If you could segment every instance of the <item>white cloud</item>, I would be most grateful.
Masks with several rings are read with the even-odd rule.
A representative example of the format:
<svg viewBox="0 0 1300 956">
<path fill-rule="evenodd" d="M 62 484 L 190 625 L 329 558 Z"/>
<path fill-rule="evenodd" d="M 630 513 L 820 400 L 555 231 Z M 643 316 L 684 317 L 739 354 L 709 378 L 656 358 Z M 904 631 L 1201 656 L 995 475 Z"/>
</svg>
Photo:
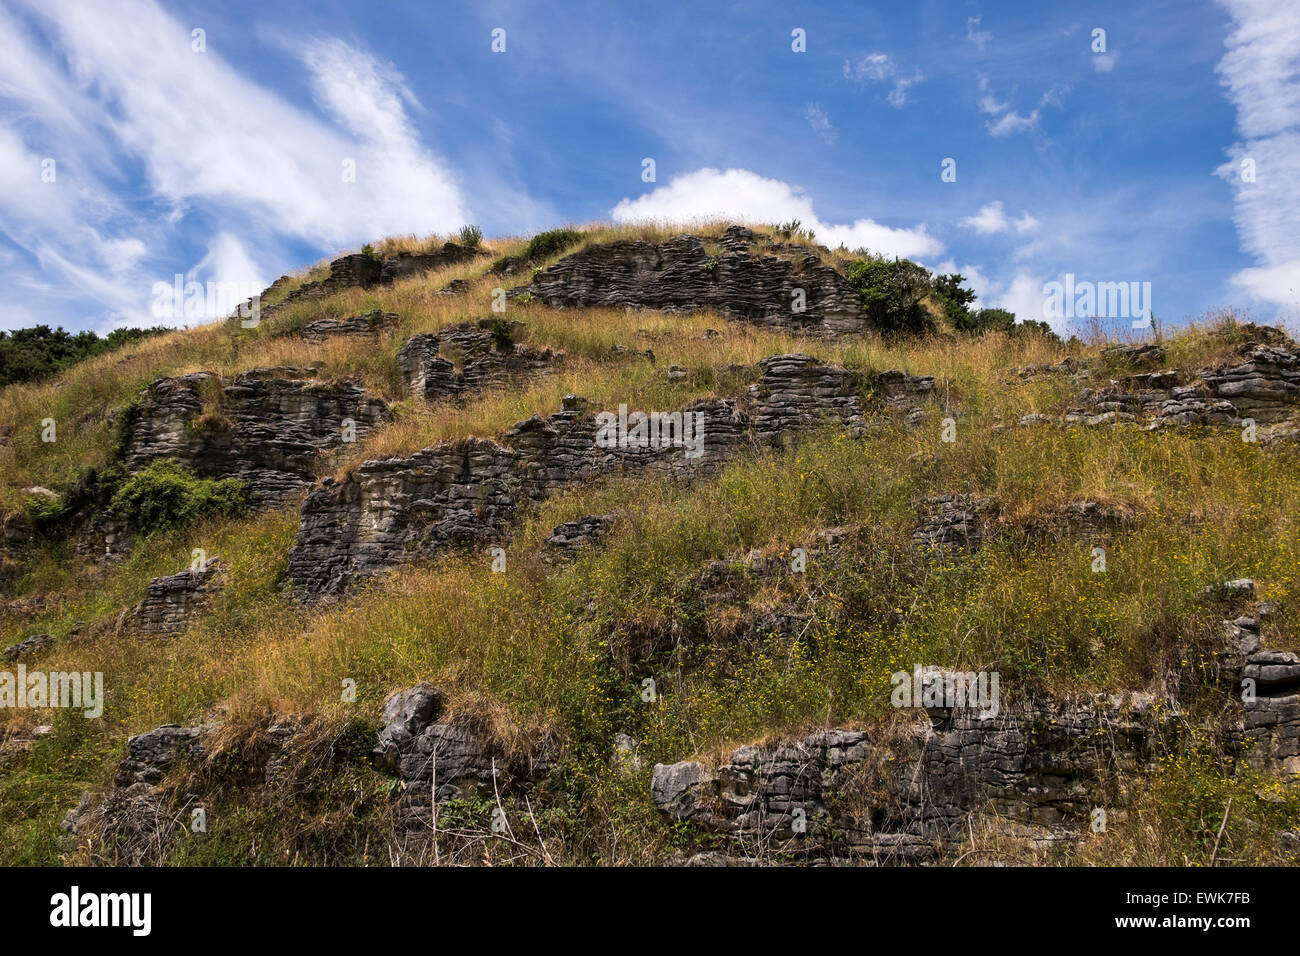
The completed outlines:
<svg viewBox="0 0 1300 956">
<path fill-rule="evenodd" d="M 967 23 L 967 36 L 968 40 L 981 50 L 993 39 L 993 34 L 988 31 L 983 31 L 979 29 L 981 23 L 982 17 L 969 17 Z"/>
<path fill-rule="evenodd" d="M 845 78 L 858 83 L 875 83 L 892 82 L 892 88 L 887 97 L 888 102 L 897 109 L 906 104 L 908 89 L 924 80 L 924 74 L 917 70 L 910 76 L 905 76 L 897 63 L 887 54 L 878 51 L 862 56 L 856 62 L 845 59 L 842 71 Z"/>
<path fill-rule="evenodd" d="M 709 219 L 732 219 L 758 223 L 781 223 L 796 219 L 815 231 L 818 241 L 832 247 L 843 244 L 852 249 L 861 247 L 881 255 L 914 258 L 937 255 L 944 246 L 927 231 L 925 223 L 911 229 L 889 227 L 869 219 L 861 219 L 845 225 L 830 224 L 819 218 L 810 199 L 800 188 L 741 169 L 720 170 L 705 168 L 675 178 L 668 183 L 636 199 L 624 198 L 610 212 L 615 222 L 659 221 L 685 225 Z"/>
<path fill-rule="evenodd" d="M 1023 234 L 1037 230 L 1039 221 L 1026 211 L 1018 219 L 1010 219 L 1006 216 L 1002 201 L 995 201 L 981 207 L 977 215 L 961 219 L 961 225 L 972 229 L 983 236 L 1005 232 L 1013 228 L 1018 233 Z"/>
<path fill-rule="evenodd" d="M 1037 124 L 1040 112 L 1036 109 L 1028 114 L 1023 115 L 1015 111 L 1007 112 L 994 122 L 990 122 L 986 124 L 991 136 L 1000 137 L 1034 128 Z"/>
<path fill-rule="evenodd" d="M 1226 41 L 1227 52 L 1215 68 L 1237 112 L 1237 127 L 1243 139 L 1228 149 L 1229 161 L 1214 171 L 1230 184 L 1234 201 L 1234 220 L 1243 249 L 1254 257 L 1259 265 L 1236 274 L 1232 281 L 1257 301 L 1279 305 L 1292 321 L 1300 317 L 1300 227 L 1300 193 L 1295 184 L 1300 181 L 1300 19 L 1290 6 L 1256 0 L 1219 0 L 1236 22 Z"/>
<path fill-rule="evenodd" d="M 804 116 L 812 129 L 828 144 L 833 144 L 837 138 L 838 132 L 832 123 L 828 115 L 820 105 L 815 103 L 809 103 L 804 106 Z"/>
<path fill-rule="evenodd" d="M 1117 64 L 1118 56 L 1118 51 L 1110 51 L 1103 53 L 1092 54 L 1092 64 L 1095 71 L 1099 73 L 1108 73 L 1112 71 Z"/>
<path fill-rule="evenodd" d="M 407 112 L 420 107 L 395 70 L 362 50 L 328 37 L 296 44 L 317 108 L 296 106 L 226 62 L 216 47 L 199 54 L 190 48 L 189 27 L 149 0 L 96 0 L 66 7 L 23 0 L 26 20 L 0 10 L 0 49 L 0 179 L 17 179 L 0 197 L 0 230 L 44 270 L 76 283 L 62 298 L 96 301 L 108 323 L 154 322 L 148 310 L 151 283 L 188 268 L 160 251 L 177 247 L 177 231 L 220 221 L 224 229 L 210 238 L 205 264 L 225 270 L 248 267 L 251 281 L 254 262 L 284 264 L 288 242 L 305 242 L 329 252 L 392 233 L 448 231 L 470 218 L 454 176 L 421 142 Z M 29 164 L 47 153 L 59 162 L 59 182 L 42 190 Z M 343 160 L 356 164 L 356 182 L 343 182 Z M 143 183 L 124 182 L 125 168 L 143 170 Z M 115 197 L 128 193 L 153 198 L 125 205 Z"/>
</svg>

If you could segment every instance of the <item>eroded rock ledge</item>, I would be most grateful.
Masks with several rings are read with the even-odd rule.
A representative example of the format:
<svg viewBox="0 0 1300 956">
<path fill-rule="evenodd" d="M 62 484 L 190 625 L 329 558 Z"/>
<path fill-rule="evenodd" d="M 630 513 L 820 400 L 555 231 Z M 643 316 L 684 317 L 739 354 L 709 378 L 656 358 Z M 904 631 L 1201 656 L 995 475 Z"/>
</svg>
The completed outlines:
<svg viewBox="0 0 1300 956">
<path fill-rule="evenodd" d="M 216 373 L 200 372 L 159 380 L 148 386 L 130 431 L 123 458 L 129 470 L 139 470 L 158 458 L 176 460 L 203 477 L 245 479 L 254 506 L 274 506 L 292 498 L 316 478 L 321 454 L 345 442 L 344 421 L 354 423 L 354 440 L 362 440 L 375 426 L 392 419 L 386 403 L 352 381 L 317 381 L 314 369 L 282 368 L 248 370 L 226 383 Z"/>
<path fill-rule="evenodd" d="M 516 385 L 558 363 L 564 356 L 549 349 L 535 349 L 510 341 L 507 337 L 493 334 L 494 320 L 488 319 L 476 323 L 465 323 L 449 327 L 434 333 L 422 333 L 412 336 L 398 352 L 397 360 L 407 386 L 413 395 L 428 401 L 452 399 L 487 388 Z M 520 334 L 523 323 L 512 323 L 504 330 L 509 334 Z"/>
<path fill-rule="evenodd" d="M 720 255 L 711 256 L 702 237 L 686 234 L 660 242 L 625 240 L 594 244 L 564 258 L 536 276 L 530 284 L 510 291 L 514 297 L 525 293 L 551 307 L 637 307 L 667 311 L 714 310 L 733 319 L 780 328 L 836 334 L 871 330 L 874 326 L 862 312 L 860 294 L 836 271 L 811 252 L 797 252 L 797 262 L 779 256 L 754 254 L 748 249 L 756 237 L 747 227 L 730 226 L 720 241 Z M 805 311 L 793 311 L 797 289 L 803 290 Z"/>
<path fill-rule="evenodd" d="M 496 537 L 528 507 L 551 496 L 558 488 L 610 475 L 642 472 L 684 479 L 711 472 L 746 450 L 780 445 L 792 436 L 827 424 L 856 431 L 864 425 L 861 374 L 827 365 L 805 354 L 769 357 L 760 363 L 762 375 L 741 404 L 729 399 L 700 399 L 682 409 L 683 415 L 702 416 L 704 430 L 698 456 L 691 454 L 690 442 L 646 447 L 602 447 L 597 444 L 598 418 L 585 400 L 569 395 L 558 413 L 519 422 L 499 442 L 473 438 L 438 445 L 407 457 L 365 462 L 344 480 L 329 480 L 310 494 L 303 505 L 301 526 L 289 559 L 289 579 L 307 599 L 339 593 L 359 579 L 430 554 L 452 542 L 482 542 Z"/>
</svg>

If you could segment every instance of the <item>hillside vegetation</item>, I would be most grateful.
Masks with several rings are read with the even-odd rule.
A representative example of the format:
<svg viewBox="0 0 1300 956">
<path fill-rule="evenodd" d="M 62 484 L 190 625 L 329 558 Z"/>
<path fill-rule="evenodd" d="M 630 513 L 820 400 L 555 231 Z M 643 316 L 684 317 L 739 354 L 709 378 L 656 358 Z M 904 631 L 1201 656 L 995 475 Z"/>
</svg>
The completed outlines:
<svg viewBox="0 0 1300 956">
<path fill-rule="evenodd" d="M 103 673 L 108 700 L 99 720 L 68 710 L 0 709 L 0 860 L 9 865 L 107 861 L 221 864 L 470 862 L 587 864 L 666 863 L 704 851 L 739 853 L 708 827 L 669 818 L 649 799 L 653 766 L 691 760 L 716 765 L 738 746 L 795 740 L 821 729 L 852 728 L 890 739 L 917 717 L 891 706 L 891 675 L 920 665 L 1000 674 L 1004 711 L 1102 694 L 1146 693 L 1179 715 L 1150 741 L 1149 765 L 1110 781 L 1125 798 L 1102 831 L 1089 830 L 1086 813 L 1066 836 L 1046 841 L 984 814 L 941 851 L 940 859 L 1008 863 L 1188 865 L 1295 862 L 1285 835 L 1300 827 L 1300 793 L 1292 775 L 1240 760 L 1229 739 L 1236 691 L 1221 692 L 1222 621 L 1241 612 L 1206 599 L 1206 589 L 1228 580 L 1253 579 L 1268 649 L 1300 651 L 1300 443 L 1243 441 L 1239 427 L 1021 426 L 1027 415 L 1060 418 L 1112 373 L 1114 339 L 1063 340 L 997 310 L 973 310 L 960 280 L 841 249 L 818 253 L 856 289 L 878 332 L 827 336 L 698 311 L 552 307 L 525 294 L 507 300 L 511 345 L 564 354 L 544 374 L 437 403 L 412 397 L 396 356 L 411 336 L 493 318 L 494 289 L 515 289 L 565 257 L 606 242 L 665 242 L 681 229 L 600 225 L 539 237 L 484 241 L 482 256 L 386 284 L 294 300 L 291 290 L 329 274 L 322 264 L 278 284 L 258 327 L 244 329 L 237 318 L 124 343 L 39 379 L 0 389 L 0 505 L 15 543 L 4 552 L 0 648 L 42 633 L 52 639 L 28 669 Z M 145 388 L 162 378 L 212 371 L 228 382 L 253 368 L 313 368 L 319 381 L 349 378 L 391 405 L 392 422 L 320 454 L 318 477 L 345 479 L 363 464 L 473 437 L 498 439 L 517 422 L 558 411 L 566 394 L 583 395 L 594 408 L 679 409 L 700 398 L 746 399 L 761 358 L 796 352 L 861 375 L 865 428 L 824 425 L 686 482 L 661 474 L 614 474 L 572 485 L 530 508 L 502 540 L 457 544 L 364 581 L 334 601 L 306 601 L 285 578 L 302 500 L 256 510 L 237 479 L 191 474 L 177 464 L 130 470 L 120 458 Z M 386 698 L 423 680 L 443 692 L 444 722 L 465 722 L 512 760 L 548 753 L 536 786 L 450 798 L 421 841 L 402 828 L 397 797 L 405 784 L 370 757 Z M 110 790 L 127 738 L 166 724 L 217 726 L 204 760 L 178 761 L 161 783 L 163 807 L 186 824 L 193 805 L 205 807 L 208 829 L 150 842 L 60 827 L 84 796 Z M 152 581 L 190 567 L 197 549 L 219 560 L 224 583 L 174 634 L 138 634 L 122 613 L 141 604 Z M 1256 328 L 1223 314 L 1160 336 L 1164 368 L 1192 370 L 1230 364 Z M 916 545 L 927 499 L 941 495 L 990 502 L 990 531 L 977 549 L 931 551 Z M 805 572 L 744 579 L 721 596 L 701 579 L 714 561 L 739 569 L 810 546 L 828 529 L 846 529 L 833 560 L 810 559 Z M 106 562 L 78 547 L 84 521 L 112 503 L 137 529 L 130 553 Z M 544 544 L 556 526 L 591 515 L 614 515 L 608 534 L 567 561 L 543 561 Z M 373 337 L 303 338 L 306 324 L 378 311 L 397 317 Z M 888 407 L 882 371 L 934 377 L 934 396 L 906 414 Z M 798 260 L 815 240 L 793 225 L 763 229 L 755 252 Z M 1077 501 L 1119 516 L 1101 536 L 1072 532 L 1056 519 Z M 275 786 L 260 776 L 273 727 L 296 728 Z M 390 238 L 370 250 L 380 258 L 433 249 L 466 237 Z M 767 844 L 742 854 L 778 863 L 799 853 Z M 714 257 L 725 223 L 693 227 Z M 618 735 L 635 740 L 636 760 L 610 759 Z M 492 830 L 493 809 L 504 805 L 509 831 Z M 57 422 L 57 441 L 41 441 L 43 420 Z M 1093 379 L 1067 373 L 1072 364 L 1099 369 Z M 221 428 L 220 395 L 204 413 Z M 494 571 L 494 545 L 504 547 L 504 571 Z"/>
</svg>

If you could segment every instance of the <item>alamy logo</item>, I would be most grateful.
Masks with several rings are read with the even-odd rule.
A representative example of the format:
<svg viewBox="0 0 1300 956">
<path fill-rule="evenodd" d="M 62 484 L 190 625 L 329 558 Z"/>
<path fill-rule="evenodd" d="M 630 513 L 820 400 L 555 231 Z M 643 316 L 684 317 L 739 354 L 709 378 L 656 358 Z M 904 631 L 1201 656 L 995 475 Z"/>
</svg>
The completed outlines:
<svg viewBox="0 0 1300 956">
<path fill-rule="evenodd" d="M 979 708 L 981 719 L 997 717 L 1000 712 L 1000 674 L 996 672 L 969 672 L 949 671 L 934 667 L 923 667 L 917 664 L 911 674 L 902 670 L 891 675 L 892 684 L 891 703 L 895 708 L 920 707 L 931 709 Z"/>
<path fill-rule="evenodd" d="M 51 898 L 50 924 L 54 927 L 131 927 L 135 937 L 148 936 L 151 931 L 151 893 L 81 893 L 78 886 L 73 885 L 68 893 L 56 893 Z"/>
<path fill-rule="evenodd" d="M 685 447 L 685 458 L 697 458 L 702 457 L 705 425 L 703 412 L 628 412 L 627 404 L 620 404 L 617 414 L 610 412 L 601 412 L 596 416 L 597 430 L 595 440 L 596 446 L 604 449 L 621 448 L 663 449 L 673 447 Z"/>
<path fill-rule="evenodd" d="M 103 672 L 28 672 L 25 665 L 19 664 L 16 672 L 0 671 L 0 708 L 61 708 L 82 709 L 84 717 L 91 719 L 100 717 L 103 712 Z"/>
<path fill-rule="evenodd" d="M 1063 282 L 1051 281 L 1043 286 L 1045 318 L 1127 318 L 1150 323 L 1151 282 L 1106 282 L 1076 281 L 1075 274 L 1067 273 Z"/>
<path fill-rule="evenodd" d="M 251 282 L 211 282 L 186 281 L 184 274 L 176 273 L 171 284 L 159 281 L 152 286 L 153 302 L 151 312 L 156 319 L 211 321 L 232 316 L 237 312 L 245 327 L 256 327 L 260 316 L 260 289 Z"/>
</svg>

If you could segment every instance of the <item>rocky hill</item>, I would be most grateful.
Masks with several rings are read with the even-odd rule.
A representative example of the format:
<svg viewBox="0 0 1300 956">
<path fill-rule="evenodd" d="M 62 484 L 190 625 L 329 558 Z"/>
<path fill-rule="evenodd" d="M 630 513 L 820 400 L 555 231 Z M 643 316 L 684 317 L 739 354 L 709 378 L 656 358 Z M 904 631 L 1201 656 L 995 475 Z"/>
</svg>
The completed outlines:
<svg viewBox="0 0 1300 956">
<path fill-rule="evenodd" d="M 951 864 L 1295 863 L 1300 852 L 1300 443 L 1300 347 L 1284 331 L 1222 316 L 1144 340 L 1083 342 L 962 310 L 921 267 L 818 246 L 810 235 L 722 222 L 689 231 L 595 227 L 517 241 L 388 241 L 276 282 L 261 296 L 257 322 L 229 321 L 143 340 L 74 366 L 55 380 L 0 390 L 1 585 L 0 858 L 9 863 Z M 27 695 L 26 677 L 76 674 L 79 707 Z"/>
</svg>

